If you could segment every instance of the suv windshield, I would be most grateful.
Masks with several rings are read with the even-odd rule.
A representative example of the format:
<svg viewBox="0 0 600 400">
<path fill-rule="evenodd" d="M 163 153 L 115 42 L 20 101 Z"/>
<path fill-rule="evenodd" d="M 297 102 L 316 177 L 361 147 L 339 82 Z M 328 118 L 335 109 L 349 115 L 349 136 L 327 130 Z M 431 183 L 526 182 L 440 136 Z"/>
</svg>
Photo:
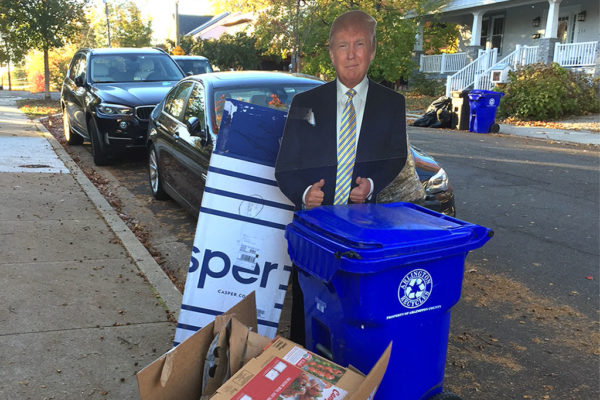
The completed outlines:
<svg viewBox="0 0 600 400">
<path fill-rule="evenodd" d="M 96 83 L 121 82 L 160 81 L 177 81 L 184 77 L 173 61 L 168 55 L 158 54 L 120 54 L 118 55 L 96 55 L 91 58 L 91 80 Z"/>
</svg>

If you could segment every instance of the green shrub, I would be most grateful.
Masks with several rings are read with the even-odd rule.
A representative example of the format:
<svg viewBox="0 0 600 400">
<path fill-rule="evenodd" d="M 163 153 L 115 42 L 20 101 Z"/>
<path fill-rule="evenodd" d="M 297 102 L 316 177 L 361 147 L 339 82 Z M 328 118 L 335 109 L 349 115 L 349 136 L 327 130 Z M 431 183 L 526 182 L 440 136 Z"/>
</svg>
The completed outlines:
<svg viewBox="0 0 600 400">
<path fill-rule="evenodd" d="M 498 110 L 498 116 L 544 121 L 572 115 L 579 115 L 600 111 L 600 102 L 598 94 L 600 88 L 598 79 L 594 80 L 586 74 L 565 69 L 555 63 L 551 65 L 541 64 L 533 64 L 521 67 L 514 71 L 509 72 L 508 82 L 499 90 L 505 93 Z"/>
<path fill-rule="evenodd" d="M 428 79 L 425 73 L 417 72 L 412 77 L 409 82 L 409 88 L 410 92 L 421 95 L 430 96 L 436 96 L 438 97 L 444 95 L 445 91 L 445 83 L 438 79 Z"/>
</svg>

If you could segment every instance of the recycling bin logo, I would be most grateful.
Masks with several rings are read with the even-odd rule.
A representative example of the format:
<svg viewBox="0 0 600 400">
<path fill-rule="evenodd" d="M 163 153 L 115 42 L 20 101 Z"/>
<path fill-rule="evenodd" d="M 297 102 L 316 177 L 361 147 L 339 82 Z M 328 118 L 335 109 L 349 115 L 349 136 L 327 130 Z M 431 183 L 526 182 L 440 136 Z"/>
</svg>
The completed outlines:
<svg viewBox="0 0 600 400">
<path fill-rule="evenodd" d="M 495 104 L 495 100 L 493 97 L 489 99 L 489 106 L 494 106 Z"/>
<path fill-rule="evenodd" d="M 401 304 L 406 308 L 413 309 L 421 306 L 427 301 L 431 294 L 433 286 L 431 275 L 424 269 L 415 269 L 405 275 L 400 284 L 398 290 L 398 298 Z"/>
</svg>

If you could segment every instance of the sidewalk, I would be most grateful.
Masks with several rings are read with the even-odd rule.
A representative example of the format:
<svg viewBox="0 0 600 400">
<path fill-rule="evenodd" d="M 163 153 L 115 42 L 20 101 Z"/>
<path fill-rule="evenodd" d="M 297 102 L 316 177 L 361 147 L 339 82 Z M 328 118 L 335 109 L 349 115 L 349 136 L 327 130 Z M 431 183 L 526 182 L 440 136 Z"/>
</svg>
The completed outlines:
<svg viewBox="0 0 600 400">
<path fill-rule="evenodd" d="M 168 318 L 166 307 L 176 313 L 181 303 L 181 296 L 156 263 L 96 189 L 51 135 L 43 133 L 16 108 L 15 99 L 0 92 L 0 249 L 0 358 L 3 364 L 0 370 L 0 399 L 136 399 L 138 395 L 135 373 L 171 347 L 175 326 Z"/>
<path fill-rule="evenodd" d="M 526 127 L 507 124 L 500 124 L 500 129 L 499 134 L 504 134 L 550 140 L 554 141 L 581 144 L 588 144 L 600 146 L 600 132 L 584 130 L 566 129 L 558 129 L 539 127 Z M 419 118 L 422 116 L 413 112 L 408 112 L 407 117 L 412 120 Z M 408 127 L 415 129 L 424 129 L 420 127 L 412 127 L 412 122 L 408 122 Z M 441 129 L 444 131 L 453 132 L 453 130 L 445 129 Z M 431 130 L 436 128 L 427 128 Z"/>
<path fill-rule="evenodd" d="M 499 133 L 519 136 L 523 136 L 556 141 L 584 144 L 600 145 L 600 133 L 591 131 L 579 130 L 556 129 L 539 127 L 523 127 L 506 124 L 500 124 L 500 131 Z"/>
</svg>

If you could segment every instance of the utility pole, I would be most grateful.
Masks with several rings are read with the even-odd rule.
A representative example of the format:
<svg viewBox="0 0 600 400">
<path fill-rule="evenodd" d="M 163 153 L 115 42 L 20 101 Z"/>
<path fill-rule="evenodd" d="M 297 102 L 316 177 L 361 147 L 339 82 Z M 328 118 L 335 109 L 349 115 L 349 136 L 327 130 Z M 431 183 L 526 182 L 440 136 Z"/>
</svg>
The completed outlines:
<svg viewBox="0 0 600 400">
<path fill-rule="evenodd" d="M 179 1 L 177 0 L 175 0 L 175 43 L 176 47 L 179 46 L 179 13 L 178 9 Z"/>
<path fill-rule="evenodd" d="M 105 7 L 106 20 L 107 30 L 108 46 L 110 49 L 111 45 L 110 24 L 109 21 L 109 11 L 108 7 L 107 0 L 103 0 Z"/>
</svg>

